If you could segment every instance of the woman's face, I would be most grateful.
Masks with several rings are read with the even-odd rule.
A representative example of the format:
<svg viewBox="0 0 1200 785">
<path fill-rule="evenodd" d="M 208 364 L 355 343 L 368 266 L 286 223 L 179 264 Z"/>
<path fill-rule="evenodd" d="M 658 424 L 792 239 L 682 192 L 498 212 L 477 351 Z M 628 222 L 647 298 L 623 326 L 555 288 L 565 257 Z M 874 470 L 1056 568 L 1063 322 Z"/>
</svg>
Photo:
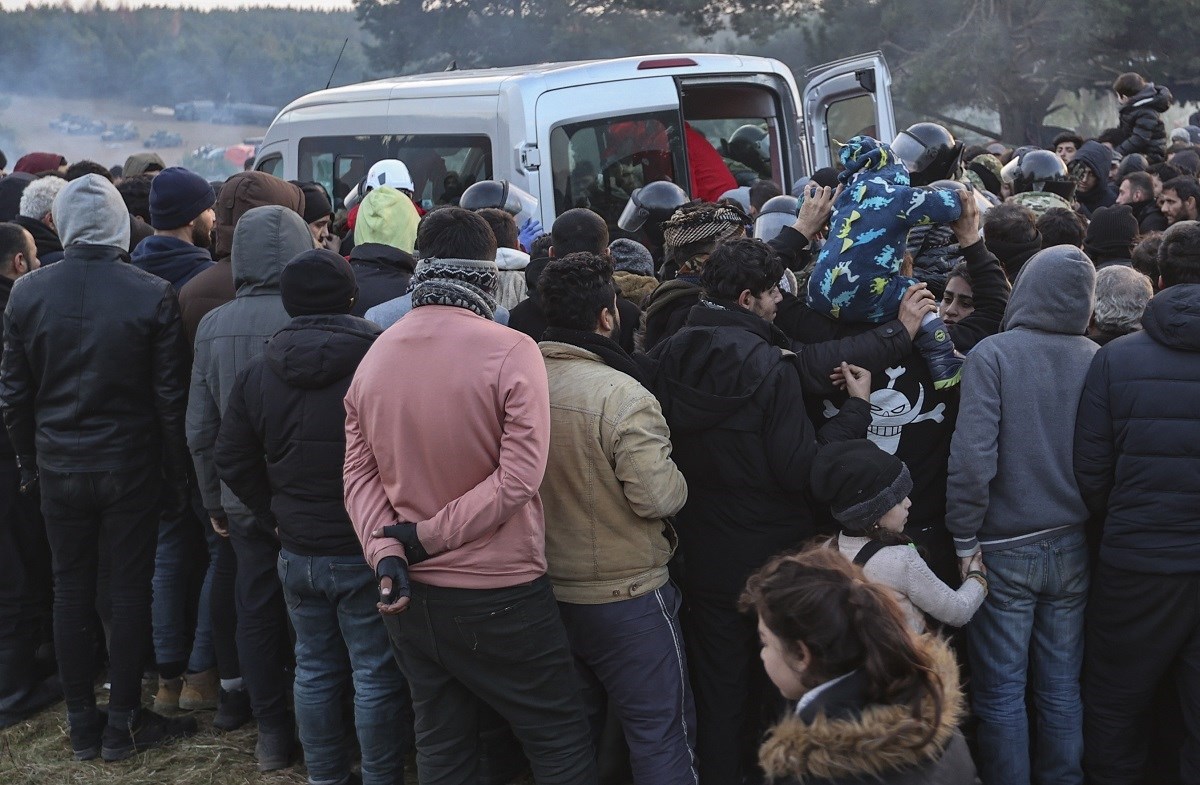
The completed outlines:
<svg viewBox="0 0 1200 785">
<path fill-rule="evenodd" d="M 801 661 L 788 651 L 783 642 L 769 630 L 760 617 L 758 624 L 758 629 L 761 645 L 761 658 L 768 676 L 786 699 L 797 700 L 808 690 L 802 679 L 807 659 Z"/>
<path fill-rule="evenodd" d="M 939 314 L 946 325 L 954 325 L 975 311 L 972 288 L 962 276 L 955 276 L 948 281 L 939 308 Z"/>
</svg>

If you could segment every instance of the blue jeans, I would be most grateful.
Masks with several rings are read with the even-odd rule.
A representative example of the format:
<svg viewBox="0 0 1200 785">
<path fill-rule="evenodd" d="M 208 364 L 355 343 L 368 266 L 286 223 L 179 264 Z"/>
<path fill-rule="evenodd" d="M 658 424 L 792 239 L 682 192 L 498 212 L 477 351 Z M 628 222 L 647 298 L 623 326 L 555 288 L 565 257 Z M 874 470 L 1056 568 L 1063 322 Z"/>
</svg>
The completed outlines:
<svg viewBox="0 0 1200 785">
<path fill-rule="evenodd" d="M 361 555 L 306 557 L 280 550 L 278 570 L 289 615 L 296 634 L 294 700 L 296 720 L 311 785 L 343 783 L 351 771 L 345 745 L 346 729 L 342 720 L 342 698 L 350 675 L 353 680 L 356 731 L 362 754 L 361 774 L 364 785 L 393 785 L 403 781 L 405 750 L 403 731 L 396 722 L 405 694 L 405 681 L 392 654 L 388 633 L 376 606 L 378 598 L 375 575 Z"/>
<path fill-rule="evenodd" d="M 210 601 L 212 572 L 218 537 L 209 524 L 207 516 L 202 507 L 195 513 L 181 517 L 168 513 L 160 517 L 154 569 L 152 610 L 153 640 L 156 661 L 161 664 L 186 662 L 186 671 L 196 673 L 215 667 L 216 659 L 213 643 Z M 187 629 L 189 594 L 193 569 L 199 560 L 199 549 L 201 541 L 208 551 L 209 561 L 200 590 L 194 635 Z M 190 658 L 188 650 L 189 637 L 191 641 Z"/>
<path fill-rule="evenodd" d="M 635 598 L 594 605 L 559 603 L 559 608 L 584 689 L 584 697 L 592 725 L 593 741 L 598 743 L 609 698 L 615 705 L 629 749 L 634 785 L 696 785 L 698 778 L 694 751 L 696 726 L 695 711 L 679 618 L 680 592 L 669 582 L 656 591 Z"/>
<path fill-rule="evenodd" d="M 1032 768 L 1038 782 L 1057 785 L 1082 784 L 1082 711 L 1079 680 L 1083 656 L 1084 613 L 1088 586 L 1088 559 L 1085 536 L 1078 528 L 1053 538 L 1004 550 L 983 553 L 990 590 L 985 602 L 966 628 L 970 653 L 972 706 L 979 721 L 980 774 L 984 785 L 1027 785 L 1031 782 L 1031 758 L 1025 698 L 1028 670 L 1032 667 L 1032 694 L 1038 717 L 1035 761 Z"/>
</svg>

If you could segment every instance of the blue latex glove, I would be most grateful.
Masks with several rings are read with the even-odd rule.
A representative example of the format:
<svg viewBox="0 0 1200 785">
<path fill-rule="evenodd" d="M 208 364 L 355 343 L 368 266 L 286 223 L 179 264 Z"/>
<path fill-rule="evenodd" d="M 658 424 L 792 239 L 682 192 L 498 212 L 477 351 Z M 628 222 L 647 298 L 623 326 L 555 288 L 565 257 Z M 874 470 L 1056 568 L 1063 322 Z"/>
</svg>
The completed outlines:
<svg viewBox="0 0 1200 785">
<path fill-rule="evenodd" d="M 519 229 L 519 241 L 524 250 L 529 253 L 533 243 L 540 237 L 545 234 L 545 232 L 540 222 L 535 218 L 528 218 Z"/>
</svg>

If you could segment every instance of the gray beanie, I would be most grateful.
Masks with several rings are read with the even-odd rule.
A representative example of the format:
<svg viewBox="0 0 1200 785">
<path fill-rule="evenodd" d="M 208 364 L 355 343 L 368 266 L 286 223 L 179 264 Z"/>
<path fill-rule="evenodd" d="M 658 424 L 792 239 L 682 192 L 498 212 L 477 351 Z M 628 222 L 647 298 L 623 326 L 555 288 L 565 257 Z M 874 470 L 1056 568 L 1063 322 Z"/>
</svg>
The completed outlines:
<svg viewBox="0 0 1200 785">
<path fill-rule="evenodd" d="M 634 240 L 625 238 L 620 238 L 613 241 L 609 246 L 609 251 L 613 264 L 614 271 L 623 271 L 639 275 L 653 277 L 654 273 L 653 257 L 646 247 Z"/>
<path fill-rule="evenodd" d="M 96 174 L 88 174 L 69 183 L 61 190 L 55 199 L 52 208 L 53 219 L 63 247 L 80 244 L 111 246 L 127 251 L 130 239 L 130 218 L 127 207 L 114 185 L 107 179 Z"/>
</svg>

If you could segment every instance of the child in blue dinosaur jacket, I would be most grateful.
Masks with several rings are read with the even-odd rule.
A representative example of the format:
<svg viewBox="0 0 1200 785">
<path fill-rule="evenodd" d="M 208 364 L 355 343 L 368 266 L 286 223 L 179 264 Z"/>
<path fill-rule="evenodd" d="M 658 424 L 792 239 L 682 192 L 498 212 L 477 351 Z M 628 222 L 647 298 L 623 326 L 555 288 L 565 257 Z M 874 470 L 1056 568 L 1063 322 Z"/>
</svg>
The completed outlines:
<svg viewBox="0 0 1200 785">
<path fill-rule="evenodd" d="M 833 206 L 829 237 L 817 259 L 808 287 L 809 306 L 836 319 L 857 322 L 882 323 L 896 318 L 902 298 L 915 279 L 901 275 L 907 234 L 912 227 L 934 223 L 949 223 L 959 219 L 962 210 L 957 191 L 910 187 L 908 170 L 888 145 L 868 136 L 854 136 L 838 154 L 845 170 L 838 177 L 845 186 Z M 935 314 L 928 314 L 914 342 L 928 363 L 938 390 L 959 383 L 962 361 L 955 353 L 944 324 Z"/>
</svg>

